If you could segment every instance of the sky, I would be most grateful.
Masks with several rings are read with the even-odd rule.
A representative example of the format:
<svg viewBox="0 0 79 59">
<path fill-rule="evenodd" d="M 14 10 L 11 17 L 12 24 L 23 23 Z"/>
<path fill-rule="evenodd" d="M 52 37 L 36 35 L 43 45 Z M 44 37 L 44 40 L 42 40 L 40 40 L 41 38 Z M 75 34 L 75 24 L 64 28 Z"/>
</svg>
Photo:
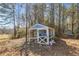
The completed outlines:
<svg viewBox="0 0 79 59">
<path fill-rule="evenodd" d="M 13 28 L 13 24 L 11 23 L 4 26 L 3 24 L 1 27 L 0 25 L 0 28 L 3 27 L 3 25 L 4 27 L 9 28 Z M 67 3 L 66 3 L 63 5 L 67 8 L 69 8 L 71 4 Z M 18 13 L 18 4 L 16 4 L 16 16 Z M 23 9 L 19 8 L 20 12 L 21 13 L 25 11 L 25 9 L 23 8 L 21 8 Z"/>
<path fill-rule="evenodd" d="M 67 8 L 68 8 L 72 5 L 70 3 L 66 3 L 63 5 Z"/>
<path fill-rule="evenodd" d="M 25 12 L 24 8 L 20 9 L 22 8 L 17 9 L 19 8 L 17 7 L 21 4 L 16 4 L 16 8 L 15 6 L 16 10 L 15 8 L 16 14 L 17 15 L 18 15 L 18 11 L 19 10 L 21 14 L 24 10 Z M 6 25 L 0 25 L 0 28 L 6 27 L 7 28 L 13 28 L 15 26 L 11 23 L 10 23 Z M 7 21 L 3 22 L 6 23 L 6 22 Z M 2 21 L 1 18 L 0 19 Z M 8 20 L 10 20 L 9 18 Z M 4 23 L 2 23 L 2 24 L 3 24 Z"/>
</svg>

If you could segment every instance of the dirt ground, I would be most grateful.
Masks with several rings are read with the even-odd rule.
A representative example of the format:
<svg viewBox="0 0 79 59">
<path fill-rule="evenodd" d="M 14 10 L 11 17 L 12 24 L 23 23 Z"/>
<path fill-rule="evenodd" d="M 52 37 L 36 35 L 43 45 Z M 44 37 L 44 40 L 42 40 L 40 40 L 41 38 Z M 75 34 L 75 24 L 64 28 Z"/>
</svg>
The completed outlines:
<svg viewBox="0 0 79 59">
<path fill-rule="evenodd" d="M 66 39 L 60 38 L 62 39 L 59 39 L 56 43 L 51 46 L 43 46 L 35 44 L 34 45 L 30 45 L 28 52 L 29 56 L 33 56 L 31 55 L 38 56 L 79 56 L 79 40 L 77 39 Z M 3 56 L 20 56 L 20 52 L 21 52 L 19 47 L 25 42 L 25 38 L 21 38 L 23 39 L 17 39 L 6 41 L 0 42 L 0 55 Z"/>
</svg>

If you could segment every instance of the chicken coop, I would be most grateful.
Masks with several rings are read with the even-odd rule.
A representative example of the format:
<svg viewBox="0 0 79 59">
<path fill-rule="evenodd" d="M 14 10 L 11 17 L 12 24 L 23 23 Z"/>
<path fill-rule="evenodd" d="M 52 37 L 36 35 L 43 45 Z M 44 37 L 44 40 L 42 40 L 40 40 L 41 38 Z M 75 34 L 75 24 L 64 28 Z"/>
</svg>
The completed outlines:
<svg viewBox="0 0 79 59">
<path fill-rule="evenodd" d="M 33 25 L 33 26 L 29 28 L 29 41 L 33 41 L 33 42 L 41 44 L 45 44 L 49 45 L 51 41 L 53 43 L 54 43 L 55 31 L 55 29 L 53 28 L 51 28 L 47 26 L 40 24 L 37 24 Z"/>
</svg>

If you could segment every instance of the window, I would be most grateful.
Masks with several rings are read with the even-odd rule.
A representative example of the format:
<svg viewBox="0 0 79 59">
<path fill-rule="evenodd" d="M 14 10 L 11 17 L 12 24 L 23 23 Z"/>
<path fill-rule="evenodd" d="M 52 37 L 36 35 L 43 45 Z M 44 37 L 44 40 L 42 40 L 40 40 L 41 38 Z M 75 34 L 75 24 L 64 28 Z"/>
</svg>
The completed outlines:
<svg viewBox="0 0 79 59">
<path fill-rule="evenodd" d="M 39 36 L 47 36 L 46 31 L 47 30 L 39 30 Z"/>
</svg>

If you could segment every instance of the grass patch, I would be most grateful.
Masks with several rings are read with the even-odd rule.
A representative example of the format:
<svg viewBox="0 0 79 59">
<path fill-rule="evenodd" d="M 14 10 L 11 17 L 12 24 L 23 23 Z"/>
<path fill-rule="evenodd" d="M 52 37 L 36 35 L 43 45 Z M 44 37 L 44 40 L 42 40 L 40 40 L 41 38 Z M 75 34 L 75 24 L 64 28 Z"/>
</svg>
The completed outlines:
<svg viewBox="0 0 79 59">
<path fill-rule="evenodd" d="M 11 35 L 5 34 L 0 34 L 0 42 L 6 41 L 9 40 Z"/>
</svg>

